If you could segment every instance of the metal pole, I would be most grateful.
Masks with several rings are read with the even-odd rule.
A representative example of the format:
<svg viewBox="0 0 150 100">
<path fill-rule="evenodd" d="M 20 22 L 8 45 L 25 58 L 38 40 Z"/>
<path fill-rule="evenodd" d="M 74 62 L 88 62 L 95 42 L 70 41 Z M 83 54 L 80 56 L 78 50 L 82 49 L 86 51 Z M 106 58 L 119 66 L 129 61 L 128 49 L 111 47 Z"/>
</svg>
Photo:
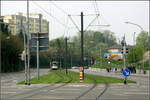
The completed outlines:
<svg viewBox="0 0 150 100">
<path fill-rule="evenodd" d="M 100 66 L 102 63 L 102 52 L 100 47 Z"/>
<path fill-rule="evenodd" d="M 150 66 L 150 44 L 149 46 L 149 68 Z M 150 31 L 149 33 L 149 44 L 150 42 Z M 149 74 L 150 76 L 150 71 Z"/>
<path fill-rule="evenodd" d="M 72 54 L 71 56 L 71 69 L 72 67 Z"/>
<path fill-rule="evenodd" d="M 29 41 L 30 41 L 29 28 L 29 0 L 27 0 L 27 31 L 28 39 L 27 43 L 28 47 L 27 49 L 28 55 L 28 80 L 27 84 L 30 85 L 30 46 Z"/>
<path fill-rule="evenodd" d="M 60 58 L 60 69 L 62 69 L 61 66 L 61 55 Z"/>
<path fill-rule="evenodd" d="M 65 44 L 66 48 L 65 46 L 66 50 L 66 54 L 65 59 L 65 64 L 66 74 L 68 74 L 67 67 L 67 37 L 65 38 L 65 42 L 66 46 Z"/>
<path fill-rule="evenodd" d="M 25 57 L 25 62 L 24 60 L 25 66 L 25 85 L 27 85 L 27 77 L 28 79 L 27 74 L 27 63 L 26 59 L 27 61 L 26 54 L 27 56 L 26 45 L 26 38 L 23 26 L 23 17 L 21 17 L 21 30 L 23 34 L 24 40 L 24 45 Z"/>
<path fill-rule="evenodd" d="M 84 68 L 84 59 L 83 61 L 84 53 L 84 49 L 83 44 L 84 46 L 84 40 L 83 42 L 84 37 L 83 24 L 83 12 L 81 12 L 81 63 Z M 84 79 L 84 69 L 83 71 L 83 81 Z"/>
<path fill-rule="evenodd" d="M 123 53 L 124 65 L 124 70 L 126 66 L 126 47 L 125 36 L 124 37 L 123 42 L 124 40 L 123 45 Z"/>
<path fill-rule="evenodd" d="M 123 51 L 124 63 L 124 71 L 126 67 L 126 46 L 125 37 L 124 35 L 123 42 Z M 124 84 L 127 84 L 127 77 L 125 77 L 124 82 Z"/>
<path fill-rule="evenodd" d="M 37 80 L 39 80 L 39 37 L 37 32 Z"/>
<path fill-rule="evenodd" d="M 144 67 L 144 40 L 143 42 L 143 47 L 142 45 L 143 49 L 142 47 L 143 59 L 143 73 L 145 73 L 144 70 L 145 72 Z"/>
<path fill-rule="evenodd" d="M 126 66 L 126 57 L 125 53 L 124 54 L 124 70 Z M 124 52 L 125 52 L 126 52 L 125 48 L 126 50 L 126 46 L 124 46 Z"/>
<path fill-rule="evenodd" d="M 39 34 L 41 31 L 41 14 L 39 14 L 39 33 L 37 33 L 37 80 L 39 80 L 39 75 L 40 77 L 39 73 L 40 75 L 39 68 Z"/>
<path fill-rule="evenodd" d="M 133 49 L 133 57 L 134 67 L 135 65 L 135 34 L 137 33 L 134 32 L 133 40 L 133 44 L 134 48 Z"/>
</svg>

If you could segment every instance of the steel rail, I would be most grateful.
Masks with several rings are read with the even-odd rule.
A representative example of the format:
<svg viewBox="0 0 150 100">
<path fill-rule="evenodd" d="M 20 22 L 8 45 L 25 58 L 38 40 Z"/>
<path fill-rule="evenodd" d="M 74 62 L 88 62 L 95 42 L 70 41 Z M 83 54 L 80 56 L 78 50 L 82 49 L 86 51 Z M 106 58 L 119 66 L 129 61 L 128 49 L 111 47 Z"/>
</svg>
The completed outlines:
<svg viewBox="0 0 150 100">
<path fill-rule="evenodd" d="M 103 91 L 96 97 L 96 100 L 100 100 L 100 96 L 101 98 L 102 96 L 107 90 L 109 86 L 108 83 L 105 83 L 105 87 Z"/>
<path fill-rule="evenodd" d="M 87 90 L 85 91 L 81 94 L 74 99 L 77 100 L 78 100 L 86 94 L 95 88 L 97 84 L 95 79 L 88 78 L 94 81 L 93 84 L 93 86 Z"/>
<path fill-rule="evenodd" d="M 51 91 L 51 90 L 54 90 L 62 87 L 66 85 L 72 81 L 72 77 L 68 76 L 70 79 L 69 81 L 61 85 L 53 88 L 52 88 L 48 86 L 45 87 L 44 88 L 50 88 L 50 89 L 48 89 L 48 91 L 37 91 L 36 93 L 33 94 L 22 98 L 17 100 L 22 100 L 22 99 L 26 99 L 32 97 L 41 93 L 42 94 L 46 92 Z M 57 81 L 56 83 L 59 83 L 64 81 L 64 78 L 61 72 L 60 73 L 56 73 L 58 76 L 61 77 L 61 80 Z M 43 87 L 40 90 L 42 89 L 43 90 Z M 53 85 L 54 86 L 54 84 Z M 60 73 L 61 73 L 61 74 Z"/>
</svg>

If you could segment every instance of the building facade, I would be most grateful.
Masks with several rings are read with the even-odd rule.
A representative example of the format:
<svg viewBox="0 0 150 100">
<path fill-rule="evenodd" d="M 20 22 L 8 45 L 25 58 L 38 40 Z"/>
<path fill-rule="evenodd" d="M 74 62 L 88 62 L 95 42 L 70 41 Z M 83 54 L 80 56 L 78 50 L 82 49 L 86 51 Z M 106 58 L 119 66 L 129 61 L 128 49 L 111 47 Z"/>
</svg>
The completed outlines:
<svg viewBox="0 0 150 100">
<path fill-rule="evenodd" d="M 123 59 L 123 55 L 122 51 L 123 47 L 120 45 L 117 45 L 113 46 L 108 49 L 108 53 L 105 53 L 104 56 L 106 58 L 118 60 L 122 60 Z M 134 48 L 134 46 L 127 45 L 126 48 L 127 50 L 128 48 L 128 52 L 131 48 Z"/>
<path fill-rule="evenodd" d="M 16 35 L 20 33 L 22 31 L 26 33 L 27 31 L 27 14 L 20 13 L 16 13 L 18 14 L 6 15 L 4 16 L 3 19 L 4 22 L 10 24 L 8 25 L 9 31 L 10 31 L 12 35 Z M 40 30 L 39 26 L 40 28 L 40 15 L 41 17 L 41 32 L 45 33 L 49 33 L 49 22 L 47 20 L 43 19 L 41 14 L 29 14 L 29 32 L 32 33 L 36 33 L 40 31 L 39 28 Z"/>
</svg>

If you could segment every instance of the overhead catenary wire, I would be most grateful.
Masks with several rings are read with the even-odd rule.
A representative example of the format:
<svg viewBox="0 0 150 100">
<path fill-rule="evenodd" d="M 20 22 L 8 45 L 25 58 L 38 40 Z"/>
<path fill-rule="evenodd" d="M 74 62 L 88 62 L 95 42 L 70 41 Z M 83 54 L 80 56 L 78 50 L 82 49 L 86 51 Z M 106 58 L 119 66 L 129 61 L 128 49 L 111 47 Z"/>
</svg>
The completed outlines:
<svg viewBox="0 0 150 100">
<path fill-rule="evenodd" d="M 67 15 L 68 15 L 68 13 L 57 5 L 53 2 L 50 0 L 51 3 L 60 10 Z"/>
<path fill-rule="evenodd" d="M 94 0 L 95 4 L 96 9 L 95 7 L 95 9 L 98 14 L 100 14 L 100 12 L 98 4 L 96 0 Z M 101 13 L 101 17 L 108 25 L 109 23 L 105 18 L 104 19 L 102 14 Z M 98 19 L 99 21 L 99 18 Z"/>
<path fill-rule="evenodd" d="M 82 16 L 80 15 L 71 15 L 69 14 L 63 9 L 53 2 L 51 1 L 52 4 L 61 11 L 68 16 L 69 16 L 70 19 L 75 26 L 75 28 L 79 31 L 80 31 L 79 27 L 77 25 L 73 19 L 72 20 L 71 16 Z M 68 26 L 65 27 L 67 27 L 67 36 L 69 32 L 68 31 L 70 28 L 68 30 Z M 64 34 L 66 33 L 65 31 Z M 67 22 L 67 24 L 68 24 L 68 23 Z M 64 38 L 64 35 L 63 36 Z"/>
<path fill-rule="evenodd" d="M 80 15 L 70 15 L 64 10 L 57 5 L 53 2 L 50 0 L 52 4 L 64 13 L 68 15 L 73 24 L 74 24 L 78 31 L 80 31 L 79 27 L 77 25 L 74 20 L 73 20 L 71 16 L 82 16 Z M 90 14 L 86 15 L 83 16 L 91 16 L 95 15 L 95 14 Z M 95 20 L 94 18 L 94 21 L 91 21 L 93 22 L 88 25 L 90 26 Z M 96 15 L 98 15 L 99 17 L 99 13 L 96 13 Z M 96 16 L 96 18 L 97 18 L 97 17 Z"/>
<path fill-rule="evenodd" d="M 52 34 L 52 20 L 51 23 L 49 33 L 49 40 L 51 40 Z M 52 13 L 52 8 L 49 0 L 49 12 Z"/>
<path fill-rule="evenodd" d="M 79 31 L 80 31 L 79 27 L 77 25 L 74 20 L 73 20 L 71 16 L 82 16 L 80 15 L 70 15 L 63 9 L 50 0 L 51 4 L 52 4 L 56 7 L 61 11 L 67 15 L 68 15 L 70 19 L 77 29 Z M 95 17 L 85 30 L 87 30 L 87 29 L 97 18 L 99 24 L 98 16 L 100 15 L 99 10 L 97 6 L 97 4 L 96 0 L 95 1 L 95 7 L 94 5 L 96 13 L 96 17 L 96 19 Z M 86 15 L 83 16 L 91 16 L 95 15 L 95 14 L 90 14 Z M 97 9 L 96 10 L 96 8 L 97 8 Z"/>
<path fill-rule="evenodd" d="M 67 24 L 64 24 L 60 22 L 59 20 L 50 13 L 45 10 L 39 5 L 36 2 L 32 2 L 35 3 L 38 7 L 40 7 L 44 12 L 51 16 L 51 17 L 53 17 L 56 21 L 59 22 L 63 27 L 65 27 L 65 31 L 66 31 L 66 27 L 69 27 L 67 25 L 68 24 L 68 19 L 67 19 Z M 67 12 L 58 6 L 55 3 L 50 1 L 51 4 L 52 4 L 60 10 L 67 15 L 69 15 Z M 64 32 L 63 37 L 63 38 L 66 32 Z M 77 28 L 77 25 L 76 25 L 76 28 Z M 78 29 L 79 30 L 79 28 Z M 73 20 L 72 20 L 73 21 Z M 73 22 L 74 23 L 74 22 Z"/>
<path fill-rule="evenodd" d="M 98 6 L 96 0 L 94 0 L 94 3 L 95 13 L 100 15 L 100 10 L 99 12 Z M 100 24 L 99 18 L 97 17 L 98 24 Z"/>
<path fill-rule="evenodd" d="M 97 15 L 91 22 L 86 28 L 85 31 L 89 28 L 89 25 L 90 27 L 92 23 L 96 20 L 99 15 Z"/>
<path fill-rule="evenodd" d="M 67 26 L 68 28 L 68 16 L 67 18 L 66 25 L 64 31 L 63 37 L 65 37 Z"/>
<path fill-rule="evenodd" d="M 32 2 L 46 13 L 53 18 L 60 24 L 64 27 L 67 25 L 64 24 L 60 21 L 54 16 L 50 13 L 48 12 L 39 5 L 38 3 L 34 2 Z"/>
</svg>

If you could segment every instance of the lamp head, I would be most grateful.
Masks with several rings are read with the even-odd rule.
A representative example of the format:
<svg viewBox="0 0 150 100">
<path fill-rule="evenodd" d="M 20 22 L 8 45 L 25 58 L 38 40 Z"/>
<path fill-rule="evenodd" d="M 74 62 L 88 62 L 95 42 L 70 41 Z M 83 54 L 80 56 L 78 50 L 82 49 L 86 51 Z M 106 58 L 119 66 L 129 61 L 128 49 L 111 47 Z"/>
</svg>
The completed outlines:
<svg viewBox="0 0 150 100">
<path fill-rule="evenodd" d="M 127 24 L 130 22 L 125 22 Z"/>
</svg>

